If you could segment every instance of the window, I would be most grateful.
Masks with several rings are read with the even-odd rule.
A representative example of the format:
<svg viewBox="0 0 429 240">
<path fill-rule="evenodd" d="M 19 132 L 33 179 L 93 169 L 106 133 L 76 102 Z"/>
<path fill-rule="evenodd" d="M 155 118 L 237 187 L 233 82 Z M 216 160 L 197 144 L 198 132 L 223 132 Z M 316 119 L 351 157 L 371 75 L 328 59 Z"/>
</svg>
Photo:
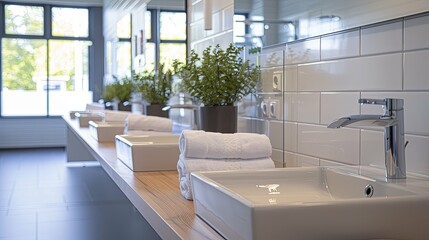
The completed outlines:
<svg viewBox="0 0 429 240">
<path fill-rule="evenodd" d="M 4 7 L 5 13 L 1 21 L 6 30 L 1 34 L 1 71 L 0 78 L 1 94 L 0 116 L 52 116 L 67 114 L 70 110 L 83 109 L 86 103 L 92 102 L 92 93 L 89 86 L 90 58 L 89 50 L 92 45 L 89 30 L 89 12 L 88 8 L 56 7 L 44 5 L 4 4 L 0 3 L 0 7 Z"/>
<path fill-rule="evenodd" d="M 6 34 L 12 34 L 33 35 L 42 36 L 44 33 L 44 8 L 39 6 L 33 6 L 11 5 L 7 4 L 5 7 L 5 30 Z"/>
<path fill-rule="evenodd" d="M 157 67 L 157 63 L 164 63 L 167 68 L 172 68 L 171 66 L 173 59 L 178 59 L 184 62 L 186 61 L 186 13 L 177 11 L 152 10 L 148 10 L 146 14 L 145 25 L 146 23 L 146 37 L 147 41 L 146 46 L 146 64 L 145 68 L 150 71 Z M 159 22 L 155 21 L 159 18 Z M 159 38 L 154 37 L 159 35 Z"/>
<path fill-rule="evenodd" d="M 88 13 L 88 9 L 70 8 L 66 8 L 52 7 L 52 35 L 55 36 L 80 37 L 89 37 L 89 32 Z"/>
</svg>

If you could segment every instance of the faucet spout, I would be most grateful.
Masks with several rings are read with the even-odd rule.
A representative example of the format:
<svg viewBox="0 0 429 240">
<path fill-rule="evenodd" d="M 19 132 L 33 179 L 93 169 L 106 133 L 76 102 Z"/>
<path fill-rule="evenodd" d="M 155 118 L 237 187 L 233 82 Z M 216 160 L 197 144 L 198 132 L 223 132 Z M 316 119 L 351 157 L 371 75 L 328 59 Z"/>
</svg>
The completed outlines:
<svg viewBox="0 0 429 240">
<path fill-rule="evenodd" d="M 384 113 L 383 115 L 353 115 L 341 118 L 331 123 L 326 127 L 331 128 L 338 128 L 348 126 L 362 127 L 369 126 L 384 127 L 385 164 L 386 168 L 386 179 L 402 179 L 406 178 L 405 147 L 406 145 L 404 139 L 404 122 L 403 99 L 393 99 L 387 98 L 385 99 L 359 99 L 358 103 L 367 104 L 382 105 Z"/>
<path fill-rule="evenodd" d="M 338 128 L 348 126 L 348 125 L 357 127 L 372 126 L 383 127 L 387 127 L 391 126 L 395 124 L 395 118 L 394 120 L 391 116 L 377 115 L 352 115 L 347 117 L 343 117 L 331 123 L 326 127 L 331 128 Z"/>
</svg>

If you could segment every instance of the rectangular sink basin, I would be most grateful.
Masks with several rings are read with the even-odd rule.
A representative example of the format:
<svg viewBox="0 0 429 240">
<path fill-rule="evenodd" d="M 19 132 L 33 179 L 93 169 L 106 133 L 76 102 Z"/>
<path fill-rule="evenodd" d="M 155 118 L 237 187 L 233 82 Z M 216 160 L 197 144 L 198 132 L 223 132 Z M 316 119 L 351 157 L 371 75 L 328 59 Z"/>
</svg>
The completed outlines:
<svg viewBox="0 0 429 240">
<path fill-rule="evenodd" d="M 177 170 L 177 164 L 179 157 L 179 146 L 178 148 L 179 135 L 161 133 L 163 134 L 157 136 L 157 132 L 151 132 L 150 135 L 137 135 L 133 136 L 125 135 L 116 135 L 116 151 L 117 157 L 133 171 L 154 171 Z"/>
<path fill-rule="evenodd" d="M 102 121 L 103 117 L 100 114 L 96 113 L 83 113 L 79 114 L 76 114 L 76 119 L 78 120 L 79 126 L 80 127 L 89 127 L 89 121 Z"/>
<path fill-rule="evenodd" d="M 124 130 L 124 122 L 115 122 L 89 121 L 89 128 L 91 136 L 95 138 L 98 142 L 115 142 L 115 136 L 123 134 Z"/>
<path fill-rule="evenodd" d="M 400 180 L 400 183 L 388 183 L 350 173 L 342 172 L 334 168 L 316 167 L 312 168 L 299 168 L 239 171 L 203 172 L 192 172 L 191 179 L 194 197 L 195 213 L 227 239 L 383 239 L 421 239 L 421 236 L 429 236 L 428 220 L 429 210 L 429 196 L 428 191 L 420 191 L 408 188 L 407 184 L 412 180 Z"/>
</svg>

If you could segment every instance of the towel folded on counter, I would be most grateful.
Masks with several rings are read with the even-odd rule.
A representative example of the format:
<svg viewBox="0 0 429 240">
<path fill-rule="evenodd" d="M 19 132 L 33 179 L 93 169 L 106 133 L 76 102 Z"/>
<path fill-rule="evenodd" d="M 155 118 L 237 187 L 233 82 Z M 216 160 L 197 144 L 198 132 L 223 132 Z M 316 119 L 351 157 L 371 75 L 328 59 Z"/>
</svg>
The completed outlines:
<svg viewBox="0 0 429 240">
<path fill-rule="evenodd" d="M 184 198 L 191 200 L 193 199 L 192 192 L 192 188 L 191 184 L 190 177 L 191 172 L 196 171 L 216 171 L 231 170 L 254 169 L 258 169 L 275 168 L 274 163 L 272 159 L 268 157 L 267 158 L 251 159 L 246 160 L 238 159 L 206 159 L 186 158 L 182 155 L 180 155 L 177 167 L 179 177 L 180 185 L 180 190 Z"/>
<path fill-rule="evenodd" d="M 242 133 L 226 134 L 210 132 L 190 130 L 184 130 L 180 136 L 179 143 L 180 152 L 186 157 L 197 158 L 212 158 L 214 159 L 219 158 L 221 159 L 228 158 L 249 159 L 270 157 L 272 153 L 272 149 L 270 141 L 267 135 L 251 133 Z"/>
<path fill-rule="evenodd" d="M 153 116 L 140 115 L 134 114 L 130 114 L 125 121 L 125 129 L 124 133 L 126 134 L 131 130 L 155 131 L 162 132 L 171 132 L 173 123 L 171 122 L 173 121 L 168 118 L 159 117 Z"/>
<path fill-rule="evenodd" d="M 183 196 L 189 200 L 193 200 L 190 176 L 191 172 L 196 171 L 217 171 L 232 170 L 259 169 L 274 168 L 274 161 L 270 158 L 272 151 L 271 143 L 269 139 L 266 135 L 251 133 L 244 133 L 226 134 L 200 131 L 190 130 L 185 130 L 180 134 L 179 143 L 180 156 L 177 164 L 177 168 L 179 175 L 180 189 Z"/>
<path fill-rule="evenodd" d="M 103 112 L 105 113 L 104 114 L 103 121 L 108 122 L 125 122 L 125 121 L 130 114 L 130 112 L 120 111 L 111 111 L 107 110 Z"/>
</svg>

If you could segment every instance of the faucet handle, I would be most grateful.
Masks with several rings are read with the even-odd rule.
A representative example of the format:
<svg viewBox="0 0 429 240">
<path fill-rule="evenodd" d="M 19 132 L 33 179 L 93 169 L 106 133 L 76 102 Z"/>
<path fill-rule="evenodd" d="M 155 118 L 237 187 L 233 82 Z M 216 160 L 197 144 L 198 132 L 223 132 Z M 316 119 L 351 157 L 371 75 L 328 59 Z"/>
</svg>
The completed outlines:
<svg viewBox="0 0 429 240">
<path fill-rule="evenodd" d="M 363 104 L 367 104 L 382 105 L 384 112 L 385 115 L 391 115 L 390 111 L 396 111 L 403 110 L 403 108 L 404 100 L 402 99 L 389 98 L 381 99 L 368 99 L 362 98 L 358 100 L 358 103 Z"/>
<path fill-rule="evenodd" d="M 368 104 L 381 105 L 386 106 L 387 104 L 387 99 L 368 99 L 362 98 L 358 100 L 358 103 L 363 104 Z"/>
</svg>

